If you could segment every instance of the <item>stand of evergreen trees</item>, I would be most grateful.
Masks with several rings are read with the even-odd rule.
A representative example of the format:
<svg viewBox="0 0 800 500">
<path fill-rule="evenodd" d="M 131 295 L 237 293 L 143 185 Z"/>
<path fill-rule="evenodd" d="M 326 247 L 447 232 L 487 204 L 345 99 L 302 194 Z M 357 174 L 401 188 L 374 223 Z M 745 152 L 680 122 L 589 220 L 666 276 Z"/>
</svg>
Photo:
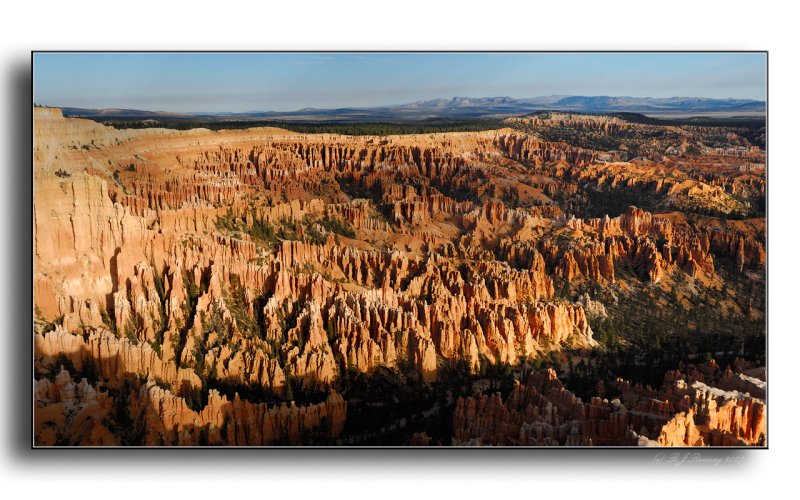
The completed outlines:
<svg viewBox="0 0 800 500">
<path fill-rule="evenodd" d="M 263 120 L 212 120 L 190 119 L 133 119 L 117 118 L 113 119 L 96 119 L 99 123 L 119 129 L 165 128 L 179 130 L 202 128 L 213 130 L 230 129 L 243 129 L 259 127 L 276 127 L 299 133 L 310 134 L 326 133 L 357 136 L 368 135 L 382 136 L 387 135 L 421 134 L 455 132 L 494 130 L 508 126 L 502 120 L 490 118 L 470 119 L 438 119 L 401 123 L 379 122 L 351 123 L 329 122 L 310 122 Z"/>
</svg>

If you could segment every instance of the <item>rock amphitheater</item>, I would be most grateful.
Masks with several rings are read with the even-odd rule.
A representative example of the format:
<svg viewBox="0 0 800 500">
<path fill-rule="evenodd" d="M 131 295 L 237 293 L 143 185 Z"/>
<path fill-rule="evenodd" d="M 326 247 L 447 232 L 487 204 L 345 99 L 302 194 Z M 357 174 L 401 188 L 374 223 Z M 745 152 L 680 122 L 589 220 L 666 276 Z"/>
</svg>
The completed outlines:
<svg viewBox="0 0 800 500">
<path fill-rule="evenodd" d="M 679 279 L 701 290 L 727 287 L 720 263 L 728 263 L 737 280 L 763 279 L 766 262 L 765 220 L 687 215 L 698 203 L 717 211 L 732 210 L 766 189 L 764 174 L 725 166 L 713 172 L 696 163 L 642 159 L 603 161 L 601 152 L 546 140 L 517 126 L 489 131 L 376 137 L 297 133 L 275 128 L 176 131 L 163 129 L 118 130 L 87 120 L 63 117 L 59 108 L 34 108 L 34 444 L 38 446 L 232 446 L 381 444 L 380 435 L 360 435 L 353 419 L 366 411 L 350 380 L 370 381 L 376 373 L 400 373 L 417 388 L 444 388 L 456 365 L 477 380 L 486 367 L 510 366 L 517 380 L 506 394 L 473 383 L 473 394 L 445 388 L 439 401 L 413 415 L 443 420 L 448 437 L 432 439 L 422 425 L 404 444 L 475 446 L 762 446 L 766 444 L 766 373 L 762 365 L 741 359 L 729 366 L 691 357 L 665 374 L 660 388 L 618 378 L 589 398 L 573 394 L 552 368 L 520 370 L 541 358 L 559 359 L 567 351 L 583 357 L 600 346 L 592 322 L 614 304 L 561 291 L 586 286 L 633 294 L 638 287 L 671 289 Z M 663 201 L 662 211 L 629 206 L 617 214 L 577 217 L 560 201 L 588 188 L 623 190 Z M 559 125 L 616 135 L 636 126 L 614 118 L 597 123 L 569 118 Z M 393 432 L 413 427 L 411 416 L 375 427 Z M 763 318 L 757 307 L 746 314 Z"/>
</svg>

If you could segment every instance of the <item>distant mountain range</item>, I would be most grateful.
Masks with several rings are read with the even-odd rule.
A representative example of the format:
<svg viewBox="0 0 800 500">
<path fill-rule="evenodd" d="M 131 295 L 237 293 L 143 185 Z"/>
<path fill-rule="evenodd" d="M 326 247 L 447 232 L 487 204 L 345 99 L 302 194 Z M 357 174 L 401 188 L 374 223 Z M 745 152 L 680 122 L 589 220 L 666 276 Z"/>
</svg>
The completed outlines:
<svg viewBox="0 0 800 500">
<path fill-rule="evenodd" d="M 608 113 L 629 112 L 661 117 L 714 116 L 763 116 L 766 111 L 766 101 L 739 99 L 719 99 L 687 97 L 653 98 L 594 96 L 573 96 L 556 95 L 531 98 L 491 97 L 478 98 L 460 97 L 413 102 L 408 104 L 363 108 L 348 108 L 326 109 L 307 108 L 292 112 L 192 113 L 155 112 L 126 109 L 87 109 L 66 107 L 62 109 L 65 116 L 79 116 L 101 120 L 148 119 L 160 120 L 173 119 L 205 121 L 234 120 L 286 120 L 309 121 L 370 122 L 402 122 L 435 119 L 460 119 L 522 115 L 538 111 L 555 110 L 590 113 Z"/>
</svg>

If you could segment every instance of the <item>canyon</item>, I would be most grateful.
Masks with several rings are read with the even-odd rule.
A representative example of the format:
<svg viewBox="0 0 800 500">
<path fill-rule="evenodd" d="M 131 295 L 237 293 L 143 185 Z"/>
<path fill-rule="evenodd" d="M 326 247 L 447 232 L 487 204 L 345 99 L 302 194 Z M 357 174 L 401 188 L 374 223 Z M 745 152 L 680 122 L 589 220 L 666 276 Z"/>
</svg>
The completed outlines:
<svg viewBox="0 0 800 500">
<path fill-rule="evenodd" d="M 618 117 L 552 113 L 509 119 L 497 130 L 398 135 L 304 134 L 268 127 L 227 130 L 117 129 L 84 119 L 64 117 L 58 108 L 33 108 L 34 445 L 41 446 L 287 446 L 295 445 L 598 446 L 766 446 L 766 214 L 766 172 L 750 166 L 766 163 L 758 136 L 734 127 L 672 127 L 628 122 Z M 658 345 L 658 362 L 648 366 L 643 346 Z"/>
</svg>

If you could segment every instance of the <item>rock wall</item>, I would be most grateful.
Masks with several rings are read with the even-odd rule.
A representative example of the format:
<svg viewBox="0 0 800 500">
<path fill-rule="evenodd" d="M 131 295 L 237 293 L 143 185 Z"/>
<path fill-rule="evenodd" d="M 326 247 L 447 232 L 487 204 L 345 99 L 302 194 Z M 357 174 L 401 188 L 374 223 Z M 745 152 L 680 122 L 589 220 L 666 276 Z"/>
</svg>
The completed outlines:
<svg viewBox="0 0 800 500">
<path fill-rule="evenodd" d="M 133 417 L 143 427 L 143 445 L 150 446 L 176 446 L 217 445 L 240 446 L 300 445 L 314 442 L 322 438 L 335 439 L 342 431 L 346 417 L 346 402 L 334 392 L 322 403 L 305 406 L 295 406 L 294 403 L 277 406 L 250 403 L 237 397 L 230 401 L 213 389 L 209 392 L 207 405 L 198 413 L 187 407 L 185 400 L 175 396 L 151 383 L 142 386 L 138 394 L 131 397 L 130 410 Z"/>
</svg>

